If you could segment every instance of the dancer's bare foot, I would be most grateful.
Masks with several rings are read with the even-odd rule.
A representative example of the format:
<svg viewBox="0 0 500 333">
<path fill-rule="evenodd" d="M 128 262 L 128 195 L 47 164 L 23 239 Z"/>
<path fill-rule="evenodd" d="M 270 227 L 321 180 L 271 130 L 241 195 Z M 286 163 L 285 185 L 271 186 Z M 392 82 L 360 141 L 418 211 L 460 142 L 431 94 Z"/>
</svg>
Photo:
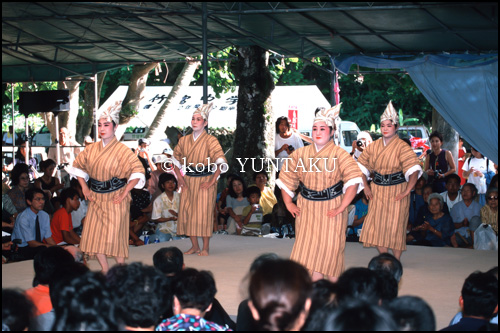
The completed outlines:
<svg viewBox="0 0 500 333">
<path fill-rule="evenodd" d="M 208 256 L 209 254 L 208 250 L 203 250 L 197 254 L 199 255 L 197 256 Z"/>
<path fill-rule="evenodd" d="M 187 255 L 193 254 L 196 253 L 200 254 L 198 253 L 200 253 L 200 249 L 199 248 L 197 249 L 192 248 L 187 251 L 183 253 Z"/>
</svg>

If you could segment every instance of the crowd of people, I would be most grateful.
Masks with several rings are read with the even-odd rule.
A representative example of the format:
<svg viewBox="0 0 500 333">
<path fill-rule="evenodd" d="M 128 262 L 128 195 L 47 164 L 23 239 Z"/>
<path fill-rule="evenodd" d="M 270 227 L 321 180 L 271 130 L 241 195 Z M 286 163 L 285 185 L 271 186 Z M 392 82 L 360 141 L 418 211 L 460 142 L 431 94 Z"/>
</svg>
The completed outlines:
<svg viewBox="0 0 500 333">
<path fill-rule="evenodd" d="M 423 165 L 408 143 L 398 137 L 398 115 L 390 101 L 380 119 L 382 138 L 373 142 L 368 133 L 361 133 L 350 154 L 335 144 L 336 123 L 341 105 L 316 110 L 311 139 L 295 133 L 286 118 L 277 120 L 275 152 L 278 163 L 276 186 L 274 190 L 268 186 L 268 174 L 256 171 L 249 187 L 244 179 L 234 174 L 227 174 L 228 164 L 218 140 L 205 131 L 212 104 L 204 105 L 194 112 L 191 121 L 192 133 L 181 138 L 176 146 L 153 159 L 148 152 L 149 140 L 141 139 L 135 152 L 118 141 L 115 134 L 119 122 L 118 111 L 112 107 L 104 111 L 98 119 L 99 142 L 89 144 L 79 152 L 75 152 L 64 128 L 60 132 L 61 149 L 56 159 L 65 158 L 65 168 L 60 180 L 52 174 L 56 168 L 55 160 L 49 158 L 40 164 L 44 176 L 37 175 L 24 150 L 10 170 L 11 186 L 3 196 L 3 226 L 12 233 L 10 242 L 3 242 L 4 261 L 12 261 L 43 258 L 43 254 L 65 249 L 83 262 L 96 258 L 101 266 L 101 275 L 75 269 L 83 275 L 60 283 L 60 295 L 55 295 L 52 327 L 59 329 L 75 329 L 102 325 L 100 329 L 124 327 L 156 327 L 158 331 L 191 327 L 223 329 L 227 325 L 202 318 L 212 312 L 215 283 L 211 274 L 191 269 L 176 273 L 170 284 L 169 295 L 157 300 L 147 297 L 159 309 L 152 321 L 128 323 L 123 313 L 130 313 L 131 309 L 120 309 L 123 304 L 114 304 L 113 288 L 138 271 L 146 275 L 147 268 L 124 264 L 130 247 L 188 237 L 192 246 L 184 255 L 208 256 L 213 233 L 296 238 L 289 260 L 276 260 L 264 263 L 251 274 L 246 316 L 249 322 L 268 330 L 281 330 L 347 328 L 358 323 L 349 321 L 349 313 L 361 313 L 374 318 L 365 328 L 396 329 L 400 322 L 391 320 L 392 313 L 406 301 L 390 306 L 390 301 L 397 299 L 397 282 L 384 282 L 370 269 L 344 269 L 345 241 L 353 238 L 367 247 L 375 247 L 381 256 L 391 256 L 398 262 L 408 245 L 467 247 L 473 249 L 480 239 L 475 233 L 487 229 L 496 235 L 498 231 L 498 181 L 496 166 L 474 149 L 461 168 L 467 181 L 463 186 L 450 153 L 442 148 L 443 138 L 437 131 L 430 135 L 432 149 L 427 152 Z M 100 313 L 93 313 L 95 323 L 85 322 L 65 300 L 64 287 L 74 293 L 86 284 L 104 302 L 106 318 L 97 318 Z M 49 295 L 48 281 L 35 277 L 34 286 Z M 221 175 L 227 176 L 227 188 L 217 196 L 217 183 Z M 322 289 L 317 293 L 322 305 L 314 304 L 315 283 Z M 110 268 L 107 257 L 113 257 L 118 265 Z M 220 307 L 216 306 L 218 316 L 227 319 Z M 164 314 L 165 308 L 174 309 L 172 316 Z M 270 295 L 276 290 L 282 291 L 274 300 Z M 284 303 L 284 294 L 290 294 L 290 300 Z M 362 302 L 345 301 L 353 297 Z M 170 303 L 161 305 L 170 296 Z M 419 301 L 407 300 L 411 305 Z"/>
<path fill-rule="evenodd" d="M 403 266 L 392 254 L 384 253 L 372 258 L 367 267 L 352 267 L 343 272 L 335 283 L 326 279 L 313 281 L 307 269 L 295 261 L 281 258 L 273 253 L 265 253 L 255 258 L 242 284 L 246 290 L 246 298 L 240 303 L 236 317 L 230 316 L 217 299 L 217 284 L 211 272 L 184 266 L 184 254 L 176 247 L 162 247 L 153 256 L 153 267 L 137 262 L 113 266 L 107 273 L 91 272 L 78 255 L 61 247 L 49 247 L 38 253 L 33 262 L 35 274 L 32 288 L 25 291 L 14 289 L 2 289 L 2 330 L 77 331 L 155 330 L 160 331 L 203 330 L 220 331 L 324 331 L 353 330 L 359 331 L 382 330 L 386 331 L 485 330 L 498 330 L 498 266 L 486 272 L 473 271 L 465 280 L 462 289 L 457 291 L 460 311 L 451 319 L 448 327 L 437 327 L 434 311 L 425 300 L 417 296 L 398 296 L 398 289 L 403 273 Z"/>
</svg>

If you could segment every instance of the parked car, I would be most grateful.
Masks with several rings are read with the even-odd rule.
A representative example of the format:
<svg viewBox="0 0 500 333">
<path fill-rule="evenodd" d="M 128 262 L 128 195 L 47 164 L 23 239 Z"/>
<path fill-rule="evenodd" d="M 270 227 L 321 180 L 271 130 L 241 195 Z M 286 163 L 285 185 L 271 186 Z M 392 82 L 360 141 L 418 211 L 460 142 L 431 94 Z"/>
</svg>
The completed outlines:
<svg viewBox="0 0 500 333">
<path fill-rule="evenodd" d="M 44 125 L 34 136 L 32 140 L 32 146 L 44 146 L 46 147 L 51 146 L 51 134 L 47 126 Z"/>
</svg>

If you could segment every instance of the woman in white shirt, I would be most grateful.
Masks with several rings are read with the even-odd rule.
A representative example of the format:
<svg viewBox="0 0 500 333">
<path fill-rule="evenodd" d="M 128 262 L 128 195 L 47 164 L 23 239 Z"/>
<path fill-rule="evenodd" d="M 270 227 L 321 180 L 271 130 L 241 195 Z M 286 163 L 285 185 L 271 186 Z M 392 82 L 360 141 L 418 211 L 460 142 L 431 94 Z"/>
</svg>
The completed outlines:
<svg viewBox="0 0 500 333">
<path fill-rule="evenodd" d="M 483 207 L 486 203 L 485 196 L 487 189 L 492 177 L 494 176 L 496 170 L 492 161 L 486 158 L 478 151 L 475 148 L 471 147 L 471 152 L 472 156 L 464 162 L 463 169 L 463 177 L 467 178 L 467 182 L 475 185 L 478 190 L 479 203 Z"/>
</svg>

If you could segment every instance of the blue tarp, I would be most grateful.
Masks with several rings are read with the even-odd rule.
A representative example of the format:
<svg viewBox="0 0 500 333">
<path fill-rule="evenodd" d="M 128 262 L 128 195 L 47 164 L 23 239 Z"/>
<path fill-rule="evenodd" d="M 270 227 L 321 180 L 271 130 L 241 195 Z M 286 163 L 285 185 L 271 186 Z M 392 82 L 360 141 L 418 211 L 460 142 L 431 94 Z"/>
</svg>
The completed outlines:
<svg viewBox="0 0 500 333">
<path fill-rule="evenodd" d="M 418 88 L 432 105 L 451 126 L 455 128 L 462 137 L 485 156 L 498 164 L 498 54 L 478 55 L 470 55 L 445 54 L 441 55 L 403 56 L 386 56 L 372 57 L 363 55 L 339 57 L 335 59 L 335 65 L 342 73 L 348 73 L 350 68 L 354 64 L 365 67 L 380 69 L 402 68 L 406 70 Z"/>
</svg>

